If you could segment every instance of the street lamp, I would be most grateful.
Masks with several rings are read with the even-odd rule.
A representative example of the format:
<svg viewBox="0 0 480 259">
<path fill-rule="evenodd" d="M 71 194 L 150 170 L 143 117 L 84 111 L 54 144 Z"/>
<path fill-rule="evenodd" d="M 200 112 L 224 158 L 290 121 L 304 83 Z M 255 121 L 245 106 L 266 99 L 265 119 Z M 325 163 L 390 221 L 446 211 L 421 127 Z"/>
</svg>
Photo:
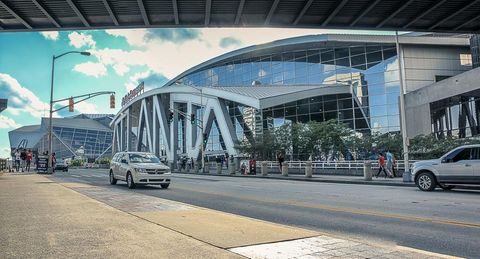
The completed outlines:
<svg viewBox="0 0 480 259">
<path fill-rule="evenodd" d="M 49 128 L 48 135 L 49 133 L 48 161 L 48 172 L 51 173 L 53 172 L 52 153 L 53 148 L 52 129 L 52 125 L 53 103 L 53 96 L 54 76 L 55 60 L 68 54 L 73 54 L 71 53 L 80 54 L 86 56 L 90 56 L 91 54 L 90 52 L 74 51 L 69 51 L 64 53 L 57 56 L 53 55 L 52 58 L 51 80 L 50 99 L 49 123 Z"/>
</svg>

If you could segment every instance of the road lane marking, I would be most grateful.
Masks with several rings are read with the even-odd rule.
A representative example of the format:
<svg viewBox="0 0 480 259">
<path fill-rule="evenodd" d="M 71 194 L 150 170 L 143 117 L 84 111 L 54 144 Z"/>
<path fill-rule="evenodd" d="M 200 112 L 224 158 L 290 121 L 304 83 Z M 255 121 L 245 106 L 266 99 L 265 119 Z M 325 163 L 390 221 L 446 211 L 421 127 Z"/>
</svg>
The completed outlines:
<svg viewBox="0 0 480 259">
<path fill-rule="evenodd" d="M 284 205 L 308 208 L 319 209 L 336 212 L 347 213 L 368 216 L 373 216 L 386 218 L 420 222 L 426 222 L 436 224 L 448 225 L 452 225 L 470 228 L 480 228 L 480 224 L 478 223 L 465 222 L 445 219 L 436 219 L 427 217 L 408 215 L 402 214 L 384 213 L 375 211 L 355 209 L 336 207 L 327 205 L 317 204 L 313 204 L 296 201 L 291 201 L 286 202 L 277 200 L 266 199 L 248 198 L 242 198 L 241 199 L 257 202 L 275 204 L 280 204 Z M 208 194 L 226 197 L 233 197 L 220 193 L 213 192 L 207 191 L 200 191 L 178 187 L 175 187 L 175 189 Z"/>
</svg>

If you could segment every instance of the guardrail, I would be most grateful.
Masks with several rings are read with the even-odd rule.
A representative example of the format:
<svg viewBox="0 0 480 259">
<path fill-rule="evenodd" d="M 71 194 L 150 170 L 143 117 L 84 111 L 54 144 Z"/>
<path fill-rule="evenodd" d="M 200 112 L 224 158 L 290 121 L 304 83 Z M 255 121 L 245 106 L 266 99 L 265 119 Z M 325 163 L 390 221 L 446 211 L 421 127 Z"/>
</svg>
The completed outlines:
<svg viewBox="0 0 480 259">
<path fill-rule="evenodd" d="M 312 161 L 312 167 L 315 171 L 315 169 L 342 169 L 359 170 L 363 168 L 365 162 L 371 162 L 372 166 L 372 169 L 378 169 L 378 162 L 375 160 L 356 160 L 354 161 Z M 288 163 L 290 169 L 304 169 L 306 166 L 306 161 L 286 161 L 283 163 Z M 404 160 L 397 160 L 395 166 L 395 170 L 404 170 Z M 267 161 L 267 168 L 278 168 L 278 161 Z M 215 168 L 216 164 L 215 162 L 209 162 L 209 168 Z M 259 167 L 263 161 L 257 161 L 257 167 Z M 410 160 L 410 164 L 411 164 L 419 160 Z"/>
</svg>

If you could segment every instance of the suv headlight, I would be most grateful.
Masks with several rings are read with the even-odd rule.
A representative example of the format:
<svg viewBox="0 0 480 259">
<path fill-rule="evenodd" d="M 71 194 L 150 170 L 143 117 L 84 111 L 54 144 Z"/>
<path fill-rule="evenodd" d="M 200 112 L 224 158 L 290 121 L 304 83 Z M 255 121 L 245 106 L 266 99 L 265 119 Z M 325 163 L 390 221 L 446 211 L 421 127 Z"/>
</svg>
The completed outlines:
<svg viewBox="0 0 480 259">
<path fill-rule="evenodd" d="M 135 171 L 138 173 L 146 173 L 146 170 L 143 168 L 135 168 Z"/>
</svg>

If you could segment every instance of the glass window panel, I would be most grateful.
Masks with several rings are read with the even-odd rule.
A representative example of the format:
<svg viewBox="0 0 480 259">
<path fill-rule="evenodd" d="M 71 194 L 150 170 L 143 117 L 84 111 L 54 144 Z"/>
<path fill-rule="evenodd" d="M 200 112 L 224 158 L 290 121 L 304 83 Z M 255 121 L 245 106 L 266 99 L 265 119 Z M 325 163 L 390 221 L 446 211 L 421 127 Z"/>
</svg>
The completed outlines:
<svg viewBox="0 0 480 259">
<path fill-rule="evenodd" d="M 366 70 L 367 68 L 366 64 L 364 64 L 362 65 L 352 66 L 352 68 L 360 70 Z"/>
<path fill-rule="evenodd" d="M 341 100 L 338 101 L 338 107 L 339 109 L 343 109 L 352 108 L 352 100 L 350 97 L 349 99 L 345 99 Z"/>
<path fill-rule="evenodd" d="M 322 112 L 323 110 L 323 103 L 310 103 L 310 112 L 313 113 L 318 112 Z"/>
<path fill-rule="evenodd" d="M 366 46 L 366 52 L 368 53 L 381 51 L 381 46 Z"/>
<path fill-rule="evenodd" d="M 382 52 L 374 52 L 370 53 L 367 53 L 367 63 L 379 62 L 382 61 Z"/>
<path fill-rule="evenodd" d="M 345 110 L 341 110 L 338 112 L 338 116 L 340 120 L 348 119 L 352 119 L 353 117 L 353 113 L 352 109 L 349 109 Z"/>
<path fill-rule="evenodd" d="M 285 116 L 295 116 L 297 113 L 296 114 L 297 108 L 296 106 L 291 106 L 293 107 L 286 107 L 285 110 Z"/>
<path fill-rule="evenodd" d="M 323 96 L 318 96 L 310 98 L 310 103 L 323 102 Z"/>
<path fill-rule="evenodd" d="M 301 115 L 296 118 L 298 118 L 298 122 L 301 123 L 306 123 L 310 121 L 310 119 L 309 115 Z"/>
<path fill-rule="evenodd" d="M 335 51 L 335 59 L 339 59 L 344 58 L 349 56 L 349 49 L 347 48 L 336 48 Z"/>
<path fill-rule="evenodd" d="M 351 65 L 354 66 L 363 65 L 367 63 L 366 60 L 366 58 L 364 54 L 359 55 L 353 56 L 351 58 Z"/>
<path fill-rule="evenodd" d="M 312 54 L 307 57 L 307 62 L 310 63 L 320 63 L 320 56 L 318 52 L 314 53 L 316 54 Z"/>
<path fill-rule="evenodd" d="M 334 57 L 334 53 L 333 50 L 328 50 L 324 51 L 320 54 L 321 58 L 321 62 L 325 64 L 333 64 Z"/>
<path fill-rule="evenodd" d="M 348 57 L 346 58 L 336 59 L 336 65 L 339 66 L 349 67 L 350 65 L 350 61 Z"/>
<path fill-rule="evenodd" d="M 375 117 L 386 116 L 387 114 L 387 106 L 383 105 L 381 106 L 376 106 L 370 107 L 370 116 Z"/>
<path fill-rule="evenodd" d="M 290 61 L 295 59 L 295 57 L 293 53 L 283 53 L 283 60 L 286 61 Z"/>
<path fill-rule="evenodd" d="M 387 103 L 390 104 L 394 104 L 399 102 L 399 94 L 395 93 L 391 93 L 393 94 L 387 94 Z"/>
<path fill-rule="evenodd" d="M 325 121 L 331 120 L 332 119 L 337 120 L 337 111 L 333 111 L 331 112 L 325 112 L 324 115 L 325 117 Z"/>
<path fill-rule="evenodd" d="M 279 118 L 282 117 L 282 119 L 285 115 L 284 114 L 284 109 L 282 108 L 280 109 L 276 109 L 273 111 L 273 115 L 275 118 Z"/>
<path fill-rule="evenodd" d="M 388 125 L 391 127 L 399 127 L 400 123 L 399 121 L 399 117 L 398 115 L 394 115 L 392 116 L 388 116 Z"/>
<path fill-rule="evenodd" d="M 352 56 L 355 55 L 364 54 L 365 52 L 365 47 L 363 46 L 360 46 L 356 47 L 351 47 L 350 49 L 350 53 Z"/>
<path fill-rule="evenodd" d="M 397 52 L 396 54 L 396 50 L 395 48 L 391 48 L 385 49 L 384 47 L 383 54 L 383 59 L 385 60 L 390 58 L 396 56 Z"/>
<path fill-rule="evenodd" d="M 308 103 L 306 104 L 302 104 L 298 106 L 298 111 L 297 109 L 298 114 L 308 114 L 309 112 L 309 105 Z"/>
<path fill-rule="evenodd" d="M 320 122 L 325 120 L 324 119 L 323 113 L 313 113 L 309 115 L 311 116 L 310 117 L 312 121 L 316 121 Z"/>
<path fill-rule="evenodd" d="M 369 100 L 370 104 L 370 106 L 377 106 L 386 105 L 387 103 L 386 99 L 387 99 L 385 95 L 379 95 L 377 96 L 370 96 Z"/>
<path fill-rule="evenodd" d="M 305 74 L 305 76 L 297 76 L 297 78 L 295 80 L 295 84 L 308 84 L 308 78 Z"/>
<path fill-rule="evenodd" d="M 328 111 L 337 110 L 337 102 L 335 101 L 327 101 L 329 102 L 324 102 L 324 107 L 325 111 Z"/>
</svg>

